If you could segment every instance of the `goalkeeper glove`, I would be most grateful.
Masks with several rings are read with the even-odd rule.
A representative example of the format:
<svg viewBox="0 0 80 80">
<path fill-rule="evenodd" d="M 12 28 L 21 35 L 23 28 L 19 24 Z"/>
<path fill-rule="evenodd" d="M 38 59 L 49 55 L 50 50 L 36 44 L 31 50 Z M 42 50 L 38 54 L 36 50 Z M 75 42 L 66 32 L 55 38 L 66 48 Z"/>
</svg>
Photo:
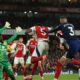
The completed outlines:
<svg viewBox="0 0 80 80">
<path fill-rule="evenodd" d="M 19 25 L 17 28 L 16 26 L 16 32 L 18 33 L 22 31 L 22 29 Z"/>
<path fill-rule="evenodd" d="M 7 28 L 12 28 L 10 26 L 11 24 L 7 21 L 6 20 L 4 27 Z"/>
</svg>

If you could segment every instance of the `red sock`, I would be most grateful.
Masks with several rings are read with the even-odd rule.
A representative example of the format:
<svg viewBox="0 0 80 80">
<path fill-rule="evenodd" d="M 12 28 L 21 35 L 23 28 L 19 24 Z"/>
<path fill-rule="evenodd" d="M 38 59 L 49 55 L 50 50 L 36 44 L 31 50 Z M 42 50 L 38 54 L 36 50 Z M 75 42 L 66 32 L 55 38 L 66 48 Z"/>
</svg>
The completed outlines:
<svg viewBox="0 0 80 80">
<path fill-rule="evenodd" d="M 6 79 L 4 80 L 8 80 L 8 76 L 6 72 L 3 72 L 3 77 Z"/>
<path fill-rule="evenodd" d="M 29 79 L 27 80 L 31 80 L 33 79 Z"/>
<path fill-rule="evenodd" d="M 8 76 L 7 74 L 5 80 L 8 80 Z"/>
<path fill-rule="evenodd" d="M 43 77 L 43 71 L 40 70 L 40 76 Z"/>
<path fill-rule="evenodd" d="M 23 75 L 26 76 L 27 74 L 26 68 L 22 68 Z"/>
<path fill-rule="evenodd" d="M 15 74 L 17 71 L 17 69 L 15 68 L 13 70 Z"/>
<path fill-rule="evenodd" d="M 32 78 L 27 79 L 30 80 L 32 80 Z"/>
<path fill-rule="evenodd" d="M 71 62 L 71 64 L 78 65 L 80 65 L 80 60 L 73 59 Z"/>
<path fill-rule="evenodd" d="M 38 62 L 34 63 L 32 70 L 32 76 L 34 74 L 37 68 L 38 64 Z"/>
<path fill-rule="evenodd" d="M 43 57 L 41 56 L 39 57 L 32 57 L 31 62 L 32 60 L 32 64 L 33 63 L 37 62 L 43 59 Z"/>
<path fill-rule="evenodd" d="M 58 79 L 60 75 L 62 67 L 62 64 L 61 63 L 57 63 L 56 67 L 55 78 Z"/>
</svg>

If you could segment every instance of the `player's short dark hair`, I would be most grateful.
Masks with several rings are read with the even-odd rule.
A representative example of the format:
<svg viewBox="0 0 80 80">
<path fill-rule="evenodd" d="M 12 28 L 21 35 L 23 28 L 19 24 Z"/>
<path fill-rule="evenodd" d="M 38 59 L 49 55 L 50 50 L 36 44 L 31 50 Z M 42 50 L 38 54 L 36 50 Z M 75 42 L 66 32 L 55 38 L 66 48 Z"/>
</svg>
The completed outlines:
<svg viewBox="0 0 80 80">
<path fill-rule="evenodd" d="M 60 16 L 60 20 L 61 19 L 67 18 L 66 19 L 68 18 L 65 16 Z"/>
</svg>

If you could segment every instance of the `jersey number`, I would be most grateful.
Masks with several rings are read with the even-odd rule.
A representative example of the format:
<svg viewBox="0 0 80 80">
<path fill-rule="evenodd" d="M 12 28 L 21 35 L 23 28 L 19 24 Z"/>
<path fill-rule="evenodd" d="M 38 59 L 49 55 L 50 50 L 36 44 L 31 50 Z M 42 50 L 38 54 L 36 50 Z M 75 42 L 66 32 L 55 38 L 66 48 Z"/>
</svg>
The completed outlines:
<svg viewBox="0 0 80 80">
<path fill-rule="evenodd" d="M 42 30 L 44 29 L 41 29 L 41 33 L 42 35 L 46 35 L 46 33 Z"/>
<path fill-rule="evenodd" d="M 68 28 L 70 31 L 69 35 L 70 34 L 72 36 L 74 36 L 74 31 L 72 27 L 68 27 Z"/>
</svg>

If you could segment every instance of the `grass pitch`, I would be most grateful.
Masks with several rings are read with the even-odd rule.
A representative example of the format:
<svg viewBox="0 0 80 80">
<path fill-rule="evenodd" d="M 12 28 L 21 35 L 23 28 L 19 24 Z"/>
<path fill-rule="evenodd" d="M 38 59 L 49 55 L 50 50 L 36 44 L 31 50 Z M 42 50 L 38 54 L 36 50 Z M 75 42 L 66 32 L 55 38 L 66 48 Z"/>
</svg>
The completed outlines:
<svg viewBox="0 0 80 80">
<path fill-rule="evenodd" d="M 59 79 L 60 80 L 80 80 L 79 77 L 79 75 L 77 74 L 63 74 L 65 75 L 61 75 Z M 45 75 L 44 78 L 44 80 L 53 80 L 53 75 Z M 33 75 L 33 80 L 41 80 L 40 76 L 36 75 L 34 77 Z M 15 79 L 18 80 L 23 80 L 23 77 L 21 76 L 19 76 Z"/>
</svg>

